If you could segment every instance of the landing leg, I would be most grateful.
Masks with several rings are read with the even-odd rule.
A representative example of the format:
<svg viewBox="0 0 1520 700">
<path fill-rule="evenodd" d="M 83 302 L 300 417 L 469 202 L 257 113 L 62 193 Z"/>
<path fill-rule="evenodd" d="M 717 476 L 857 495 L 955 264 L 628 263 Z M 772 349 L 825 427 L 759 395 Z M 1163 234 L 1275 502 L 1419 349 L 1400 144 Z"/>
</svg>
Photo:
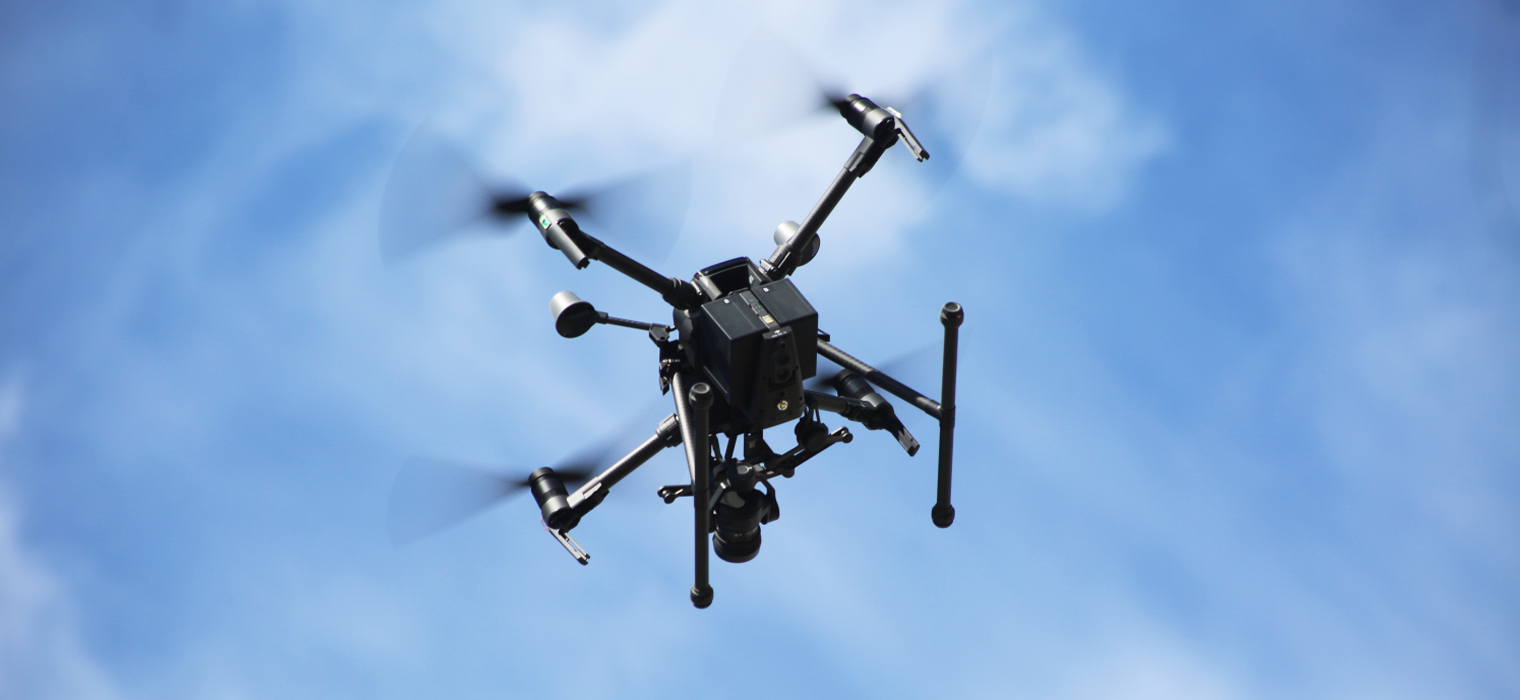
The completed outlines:
<svg viewBox="0 0 1520 700">
<path fill-rule="evenodd" d="M 947 528 L 953 523 L 955 512 L 951 502 L 952 463 L 955 420 L 955 400 L 958 348 L 958 329 L 964 318 L 963 307 L 951 301 L 942 308 L 941 319 L 945 329 L 944 344 L 941 406 L 937 498 L 931 513 L 934 524 L 941 528 Z"/>
<path fill-rule="evenodd" d="M 686 375 L 676 374 L 675 379 L 675 396 L 688 463 L 691 471 L 694 509 L 695 582 L 690 592 L 691 601 L 698 608 L 707 608 L 713 600 L 713 591 L 709 582 L 710 474 L 708 437 L 708 412 L 713 400 L 711 388 L 706 383 L 698 382 L 689 386 Z"/>
</svg>

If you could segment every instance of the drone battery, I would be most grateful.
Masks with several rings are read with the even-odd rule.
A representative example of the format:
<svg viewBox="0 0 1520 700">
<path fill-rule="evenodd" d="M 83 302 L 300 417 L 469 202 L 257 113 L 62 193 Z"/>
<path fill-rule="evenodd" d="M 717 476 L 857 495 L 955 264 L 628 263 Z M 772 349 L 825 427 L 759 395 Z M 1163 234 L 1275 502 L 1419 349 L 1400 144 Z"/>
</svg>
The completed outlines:
<svg viewBox="0 0 1520 700">
<path fill-rule="evenodd" d="M 677 313 L 677 322 L 694 362 L 718 388 L 730 406 L 747 416 L 756 431 L 801 417 L 803 406 L 802 380 L 814 376 L 817 365 L 817 313 L 788 279 L 743 288 L 703 305 L 697 313 Z"/>
</svg>

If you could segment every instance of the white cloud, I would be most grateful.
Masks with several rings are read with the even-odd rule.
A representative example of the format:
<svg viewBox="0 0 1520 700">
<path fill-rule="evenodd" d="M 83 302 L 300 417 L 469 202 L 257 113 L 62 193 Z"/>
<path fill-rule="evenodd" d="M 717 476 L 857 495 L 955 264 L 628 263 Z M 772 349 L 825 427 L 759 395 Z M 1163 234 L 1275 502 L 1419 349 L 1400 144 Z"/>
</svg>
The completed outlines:
<svg viewBox="0 0 1520 700">
<path fill-rule="evenodd" d="M 1119 87 L 1090 67 L 1075 38 L 1047 25 L 1019 26 L 1010 40 L 1021 48 L 1005 55 L 981 133 L 966 166 L 969 172 L 983 187 L 1002 189 L 1033 203 L 1056 206 L 1080 212 L 1102 212 L 1122 200 L 1137 168 L 1166 148 L 1170 137 L 1156 118 L 1139 113 L 1126 99 Z"/>
<path fill-rule="evenodd" d="M 684 251 L 702 254 L 768 254 L 768 233 L 781 219 L 801 219 L 843 163 L 858 137 L 835 118 L 823 117 L 759 140 L 729 130 L 732 112 L 811 100 L 807 78 L 879 98 L 888 104 L 915 97 L 934 109 L 932 118 L 920 111 L 918 127 L 930 132 L 934 168 L 967 149 L 966 174 L 976 185 L 1064 211 L 1101 212 L 1122 200 L 1136 169 L 1166 146 L 1165 128 L 1133 107 L 1116 83 L 1097 72 L 1074 37 L 1025 2 L 997 12 L 963 3 L 907 4 L 867 11 L 849 4 L 772 4 L 761 10 L 714 10 L 707 4 L 672 0 L 636 19 L 627 31 L 611 33 L 557 12 L 514 18 L 511 38 L 468 32 L 457 53 L 460 64 L 493 66 L 487 75 L 473 74 L 440 106 L 442 119 L 489 163 L 547 187 L 588 182 L 694 152 L 704 158 Z M 896 253 L 902 230 L 925 209 L 923 172 L 898 148 L 850 194 L 826 228 L 832 245 L 848 241 L 853 255 L 834 260 L 835 265 L 870 264 Z M 767 77 L 734 62 L 756 41 L 773 64 Z M 719 108 L 719 96 L 738 98 Z"/>
</svg>

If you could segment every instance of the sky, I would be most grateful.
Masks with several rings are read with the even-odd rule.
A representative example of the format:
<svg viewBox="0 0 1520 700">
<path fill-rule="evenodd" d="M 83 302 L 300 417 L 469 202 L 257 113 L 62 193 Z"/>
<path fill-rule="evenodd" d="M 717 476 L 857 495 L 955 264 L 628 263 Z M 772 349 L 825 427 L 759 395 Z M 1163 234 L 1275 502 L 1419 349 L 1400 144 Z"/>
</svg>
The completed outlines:
<svg viewBox="0 0 1520 700">
<path fill-rule="evenodd" d="M 0 699 L 723 697 L 1199 698 L 1512 698 L 1520 691 L 1520 179 L 1520 5 L 1512 1 L 1212 3 L 787 1 L 721 8 L 690 0 L 636 3 L 122 2 L 61 1 L 0 8 Z M 384 192 L 404 147 L 420 132 L 457 145 L 486 179 L 555 191 L 685 162 L 693 172 L 689 203 L 663 232 L 617 217 L 587 231 L 630 249 L 675 230 L 675 248 L 640 259 L 679 278 L 723 259 L 769 255 L 775 224 L 803 217 L 859 139 L 840 119 L 796 112 L 814 81 L 896 104 L 934 157 L 922 166 L 894 147 L 828 219 L 817 259 L 793 276 L 838 346 L 872 363 L 903 357 L 904 378 L 933 396 L 940 305 L 964 304 L 953 528 L 933 527 L 935 429 L 910 422 L 925 449 L 910 460 L 887 434 L 862 430 L 777 484 L 781 512 L 752 563 L 713 563 L 713 607 L 691 607 L 690 509 L 660 502 L 655 489 L 687 478 L 679 450 L 668 450 L 628 478 L 573 533 L 593 558 L 581 568 L 540 527 L 531 499 L 520 498 L 437 536 L 397 549 L 386 537 L 386 505 L 403 462 L 415 454 L 530 470 L 607 439 L 631 449 L 671 408 L 657 392 L 654 351 L 638 333 L 602 327 L 572 341 L 554 335 L 547 299 L 566 288 L 616 316 L 661 322 L 669 312 L 657 296 L 599 264 L 577 272 L 528 232 L 474 226 L 421 256 L 385 265 L 376 242 Z"/>
</svg>

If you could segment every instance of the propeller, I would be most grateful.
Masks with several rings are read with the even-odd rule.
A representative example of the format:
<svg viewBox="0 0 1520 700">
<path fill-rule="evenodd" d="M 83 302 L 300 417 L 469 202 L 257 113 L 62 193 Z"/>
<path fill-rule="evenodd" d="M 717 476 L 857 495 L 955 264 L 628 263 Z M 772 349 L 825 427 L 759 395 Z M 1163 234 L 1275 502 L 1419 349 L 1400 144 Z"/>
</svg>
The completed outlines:
<svg viewBox="0 0 1520 700">
<path fill-rule="evenodd" d="M 380 255 L 387 265 L 401 262 L 460 238 L 513 235 L 528 221 L 528 196 L 534 191 L 511 178 L 489 185 L 474 162 L 453 143 L 425 122 L 414 131 L 395 160 L 382 197 L 378 225 Z M 614 233 L 608 238 L 658 262 L 666 256 L 678 237 L 685 220 L 691 180 L 691 161 L 683 160 L 596 186 L 573 189 L 556 197 L 566 210 L 585 216 Z"/>
<path fill-rule="evenodd" d="M 821 99 L 820 110 L 832 110 L 836 112 L 842 112 L 848 104 L 849 94 L 842 90 L 824 87 L 818 86 L 819 95 Z"/>
<path fill-rule="evenodd" d="M 530 485 L 528 477 L 532 470 L 512 470 L 463 462 L 414 456 L 405 462 L 393 485 L 387 516 L 388 532 L 393 545 L 399 547 L 436 534 L 488 510 L 527 489 Z M 579 484 L 597 472 L 597 463 L 578 461 L 553 465 L 554 472 L 568 485 Z"/>
<path fill-rule="evenodd" d="M 436 534 L 486 511 L 525 491 L 530 485 L 529 477 L 534 469 L 516 469 L 451 460 L 414 456 L 407 459 L 394 482 L 387 514 L 388 532 L 393 545 L 399 547 Z M 602 442 L 565 458 L 551 466 L 557 476 L 572 489 L 608 466 L 615 446 L 624 436 L 619 434 Z"/>
<path fill-rule="evenodd" d="M 834 378 L 842 369 L 841 367 L 819 354 L 817 361 L 817 371 L 814 377 L 804 381 L 804 389 L 821 392 L 835 388 Z"/>
<path fill-rule="evenodd" d="M 410 257 L 455 237 L 465 235 L 470 225 L 477 222 L 492 206 L 492 192 L 469 159 L 450 142 L 443 138 L 425 123 L 413 132 L 394 163 L 383 194 L 378 222 L 380 253 L 384 262 L 390 264 Z"/>
<path fill-rule="evenodd" d="M 928 376 L 938 371 L 939 349 L 938 343 L 930 342 L 914 349 L 900 354 L 883 363 L 867 363 L 879 370 L 929 395 L 936 386 L 920 386 Z M 814 377 L 805 381 L 804 388 L 815 391 L 834 387 L 834 378 L 843 368 L 820 354 L 817 358 L 817 372 Z"/>
<path fill-rule="evenodd" d="M 532 468 L 509 468 L 452 460 L 413 456 L 405 461 L 393 485 L 387 512 L 387 528 L 392 545 L 400 547 L 441 532 L 501 504 L 529 488 Z M 635 417 L 609 436 L 550 465 L 559 478 L 572 490 L 613 463 L 618 447 L 627 444 L 646 428 L 661 401 L 639 408 Z"/>
<path fill-rule="evenodd" d="M 891 91 L 879 93 L 860 88 L 860 93 L 880 106 L 896 108 L 933 157 L 919 164 L 900 158 L 886 158 L 887 167 L 905 167 L 916 182 L 924 203 L 935 196 L 960 169 L 980 128 L 998 69 L 991 46 L 981 46 L 962 52 L 961 58 L 942 68 L 942 73 L 895 93 Z M 768 30 L 756 30 L 740 48 L 730 68 L 720 97 L 719 138 L 767 136 L 821 115 L 838 118 L 851 91 L 840 86 L 854 82 L 823 79 L 791 44 Z"/>
<path fill-rule="evenodd" d="M 930 342 L 912 350 L 900 354 L 883 363 L 867 363 L 886 374 L 932 398 L 937 398 L 940 389 L 941 349 L 938 343 Z M 840 393 L 835 379 L 843 368 L 819 354 L 817 372 L 814 377 L 804 382 L 804 388 L 812 391 Z M 882 392 L 884 397 L 893 404 L 900 419 L 911 430 L 917 431 L 931 419 L 919 409 L 907 405 L 898 397 Z"/>
</svg>

